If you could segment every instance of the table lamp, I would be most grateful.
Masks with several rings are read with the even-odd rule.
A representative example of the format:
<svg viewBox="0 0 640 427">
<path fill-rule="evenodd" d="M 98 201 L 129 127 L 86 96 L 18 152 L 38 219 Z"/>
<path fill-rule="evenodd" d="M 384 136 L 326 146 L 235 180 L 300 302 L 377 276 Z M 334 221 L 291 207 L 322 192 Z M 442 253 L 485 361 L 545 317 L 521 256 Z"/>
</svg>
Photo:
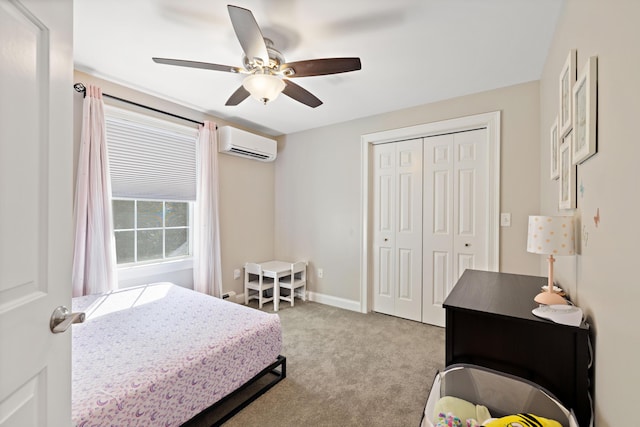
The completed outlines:
<svg viewBox="0 0 640 427">
<path fill-rule="evenodd" d="M 554 256 L 570 255 L 574 255 L 574 224 L 573 217 L 569 216 L 529 216 L 528 233 L 527 251 L 533 253 L 549 255 L 548 260 L 549 265 L 548 270 L 548 289 L 537 295 L 534 300 L 539 303 L 547 305 L 560 304 L 567 304 L 566 300 L 561 296 L 554 292 L 553 267 L 555 260 Z"/>
</svg>

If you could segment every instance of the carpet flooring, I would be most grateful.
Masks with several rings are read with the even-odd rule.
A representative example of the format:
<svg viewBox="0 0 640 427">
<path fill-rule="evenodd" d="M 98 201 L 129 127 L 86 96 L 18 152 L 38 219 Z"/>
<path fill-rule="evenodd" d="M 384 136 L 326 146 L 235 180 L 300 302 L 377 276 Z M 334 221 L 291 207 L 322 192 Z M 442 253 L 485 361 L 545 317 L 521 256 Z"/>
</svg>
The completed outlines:
<svg viewBox="0 0 640 427">
<path fill-rule="evenodd" d="M 287 303 L 281 303 L 279 313 L 283 329 L 283 354 L 287 359 L 287 377 L 226 423 L 224 427 L 271 426 L 419 426 L 423 409 L 435 374 L 444 367 L 444 329 L 377 313 L 363 314 L 312 302 L 296 301 L 294 308 Z M 269 312 L 273 310 L 270 302 L 262 310 Z"/>
</svg>

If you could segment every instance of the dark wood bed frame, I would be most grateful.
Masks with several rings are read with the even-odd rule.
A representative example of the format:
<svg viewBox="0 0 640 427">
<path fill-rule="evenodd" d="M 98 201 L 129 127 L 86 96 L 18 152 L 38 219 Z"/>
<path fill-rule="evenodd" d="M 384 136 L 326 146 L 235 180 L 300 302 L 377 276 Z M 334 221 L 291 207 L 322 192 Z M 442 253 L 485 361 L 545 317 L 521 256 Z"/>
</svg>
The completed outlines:
<svg viewBox="0 0 640 427">
<path fill-rule="evenodd" d="M 219 426 L 223 424 L 244 408 L 254 401 L 271 388 L 286 377 L 286 358 L 280 354 L 275 362 L 268 366 L 239 388 L 197 415 L 182 425 L 182 427 L 210 427 Z"/>
</svg>

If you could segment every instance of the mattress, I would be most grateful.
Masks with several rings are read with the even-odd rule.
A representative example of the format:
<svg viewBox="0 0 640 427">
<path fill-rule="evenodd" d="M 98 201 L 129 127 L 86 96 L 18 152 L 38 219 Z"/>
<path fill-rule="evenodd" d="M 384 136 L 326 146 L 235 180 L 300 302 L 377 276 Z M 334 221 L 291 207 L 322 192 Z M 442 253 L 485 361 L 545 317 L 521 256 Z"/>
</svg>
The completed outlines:
<svg viewBox="0 0 640 427">
<path fill-rule="evenodd" d="M 178 426 L 235 390 L 276 360 L 282 349 L 282 336 L 279 317 L 167 283 L 157 283 L 103 294 L 73 298 L 73 312 L 84 311 L 87 315 L 84 323 L 74 325 L 72 343 L 72 418 L 76 426 Z"/>
</svg>

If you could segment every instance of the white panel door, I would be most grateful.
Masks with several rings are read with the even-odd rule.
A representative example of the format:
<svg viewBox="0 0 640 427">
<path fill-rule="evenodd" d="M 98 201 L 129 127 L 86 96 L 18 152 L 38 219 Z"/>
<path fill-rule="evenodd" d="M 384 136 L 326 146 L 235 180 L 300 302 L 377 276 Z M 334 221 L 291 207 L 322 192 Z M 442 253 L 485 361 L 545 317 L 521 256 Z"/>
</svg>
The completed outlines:
<svg viewBox="0 0 640 427">
<path fill-rule="evenodd" d="M 423 202 L 424 216 L 423 273 L 423 322 L 441 326 L 445 326 L 445 315 L 442 304 L 460 276 L 467 268 L 488 269 L 487 238 L 488 220 L 487 212 L 488 184 L 488 162 L 487 133 L 485 129 L 476 130 L 425 138 L 424 153 L 424 198 Z"/>
<path fill-rule="evenodd" d="M 396 218 L 395 261 L 397 270 L 396 279 L 396 298 L 395 315 L 411 320 L 420 321 L 422 316 L 422 229 L 423 225 L 422 216 L 422 164 L 423 160 L 422 147 L 422 139 L 415 139 L 396 143 L 397 151 L 397 177 Z"/>
<path fill-rule="evenodd" d="M 374 213 L 373 251 L 374 263 L 374 310 L 380 312 L 413 320 L 420 321 L 422 316 L 422 138 L 394 143 L 377 145 L 373 148 L 374 167 L 374 195 L 373 199 Z"/>
<path fill-rule="evenodd" d="M 57 305 L 69 306 L 71 301 L 72 201 L 72 137 L 72 2 L 67 0 L 46 1 L 32 0 L 0 0 L 0 198 L 2 205 L 0 212 L 0 427 L 17 426 L 67 426 L 71 424 L 70 332 L 53 335 L 48 327 L 50 318 Z"/>
<path fill-rule="evenodd" d="M 488 229 L 488 175 L 487 171 L 488 163 L 487 134 L 485 129 L 454 134 L 454 141 L 455 161 L 454 170 L 456 178 L 454 182 L 454 218 L 455 226 L 453 238 L 453 252 L 455 256 L 453 264 L 453 280 L 452 287 L 466 269 L 488 269 L 487 237 Z"/>
<path fill-rule="evenodd" d="M 396 144 L 380 144 L 373 146 L 373 229 L 373 273 L 374 299 L 373 310 L 385 314 L 395 315 L 395 279 L 396 269 L 395 262 L 396 210 L 395 206 L 396 194 Z"/>
<path fill-rule="evenodd" d="M 444 326 L 444 315 L 441 305 L 450 287 L 452 281 L 453 259 L 453 242 L 452 238 L 454 226 L 453 220 L 454 200 L 454 158 L 453 135 L 443 135 L 425 138 L 424 151 L 424 184 L 423 215 L 424 221 L 423 260 L 423 322 L 437 325 Z"/>
</svg>

